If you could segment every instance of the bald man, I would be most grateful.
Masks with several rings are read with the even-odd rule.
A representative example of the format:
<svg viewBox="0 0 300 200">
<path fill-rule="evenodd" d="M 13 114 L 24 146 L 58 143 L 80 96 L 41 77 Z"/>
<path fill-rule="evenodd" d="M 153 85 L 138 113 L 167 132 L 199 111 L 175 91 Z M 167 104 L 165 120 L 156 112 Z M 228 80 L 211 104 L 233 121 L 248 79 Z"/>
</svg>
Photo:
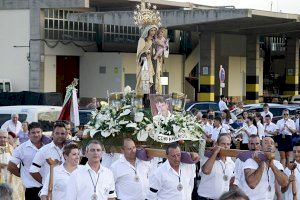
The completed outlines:
<svg viewBox="0 0 300 200">
<path fill-rule="evenodd" d="M 252 189 L 251 194 L 246 194 L 252 199 L 258 199 L 273 200 L 275 195 L 275 185 L 276 181 L 282 187 L 286 187 L 288 184 L 288 178 L 283 171 L 284 169 L 282 165 L 279 161 L 275 160 L 271 154 L 275 152 L 274 139 L 267 137 L 262 140 L 262 150 L 266 156 L 266 159 L 262 159 L 258 154 L 262 152 L 255 152 L 252 157 L 247 160 L 244 165 L 244 173 L 247 185 Z"/>
</svg>

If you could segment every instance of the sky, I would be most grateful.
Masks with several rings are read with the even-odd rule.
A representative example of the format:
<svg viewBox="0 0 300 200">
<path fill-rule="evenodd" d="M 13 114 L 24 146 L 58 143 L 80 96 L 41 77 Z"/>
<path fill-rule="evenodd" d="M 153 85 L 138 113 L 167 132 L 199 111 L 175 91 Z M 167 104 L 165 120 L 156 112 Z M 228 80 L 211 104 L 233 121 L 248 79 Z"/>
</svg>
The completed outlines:
<svg viewBox="0 0 300 200">
<path fill-rule="evenodd" d="M 263 10 L 271 11 L 271 7 L 272 7 L 272 11 L 277 12 L 291 13 L 300 14 L 300 0 L 173 0 L 171 1 L 186 2 L 190 2 L 204 5 L 217 6 L 234 6 L 237 8 L 249 8 Z"/>
</svg>

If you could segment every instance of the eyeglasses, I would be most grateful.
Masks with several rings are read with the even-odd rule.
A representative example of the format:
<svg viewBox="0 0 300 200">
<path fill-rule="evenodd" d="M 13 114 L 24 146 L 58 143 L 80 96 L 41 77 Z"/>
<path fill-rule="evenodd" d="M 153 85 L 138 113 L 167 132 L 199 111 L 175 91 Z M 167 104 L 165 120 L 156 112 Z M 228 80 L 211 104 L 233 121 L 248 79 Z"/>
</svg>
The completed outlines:
<svg viewBox="0 0 300 200">
<path fill-rule="evenodd" d="M 284 116 L 288 116 L 290 114 L 285 114 L 287 113 L 283 114 Z"/>
</svg>

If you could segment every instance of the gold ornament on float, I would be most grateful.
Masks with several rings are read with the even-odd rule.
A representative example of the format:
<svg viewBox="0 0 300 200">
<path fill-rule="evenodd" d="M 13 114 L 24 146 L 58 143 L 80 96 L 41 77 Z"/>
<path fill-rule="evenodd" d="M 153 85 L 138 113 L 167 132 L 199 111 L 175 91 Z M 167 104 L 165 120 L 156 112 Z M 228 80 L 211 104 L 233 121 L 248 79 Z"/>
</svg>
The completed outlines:
<svg viewBox="0 0 300 200">
<path fill-rule="evenodd" d="M 141 4 L 139 4 L 136 6 L 136 10 L 134 11 L 134 15 L 133 20 L 134 18 L 134 24 L 140 28 L 141 29 L 149 25 L 152 25 L 161 26 L 161 19 L 159 11 L 157 11 L 157 6 L 155 5 L 151 5 L 151 3 L 150 2 L 145 0 L 141 0 Z"/>
</svg>

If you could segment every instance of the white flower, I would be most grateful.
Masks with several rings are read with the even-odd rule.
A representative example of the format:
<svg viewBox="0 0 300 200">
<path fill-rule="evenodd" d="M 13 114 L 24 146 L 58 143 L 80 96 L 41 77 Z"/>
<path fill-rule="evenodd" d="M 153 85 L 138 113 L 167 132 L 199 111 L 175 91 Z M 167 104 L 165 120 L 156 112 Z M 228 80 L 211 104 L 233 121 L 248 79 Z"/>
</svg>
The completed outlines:
<svg viewBox="0 0 300 200">
<path fill-rule="evenodd" d="M 140 123 L 138 122 L 142 122 L 143 121 L 144 113 L 140 112 L 137 112 L 134 117 L 134 121 Z"/>
<path fill-rule="evenodd" d="M 106 138 L 107 137 L 111 135 L 110 131 L 104 130 L 106 131 L 101 131 L 101 135 Z"/>
<path fill-rule="evenodd" d="M 131 92 L 132 91 L 130 86 L 126 86 L 124 89 L 124 91 L 125 95 Z"/>
<path fill-rule="evenodd" d="M 174 125 L 172 125 L 174 134 L 177 135 L 178 135 L 180 128 L 180 126 Z"/>
<path fill-rule="evenodd" d="M 126 105 L 121 108 L 123 110 L 127 109 L 131 109 L 132 106 L 130 105 Z"/>
<path fill-rule="evenodd" d="M 138 141 L 146 141 L 148 137 L 148 132 L 144 130 L 142 130 L 137 133 L 137 137 Z"/>
<path fill-rule="evenodd" d="M 91 137 L 93 138 L 94 135 L 99 132 L 99 130 L 93 129 L 92 128 L 89 132 Z"/>
<path fill-rule="evenodd" d="M 119 116 L 119 118 L 123 116 L 125 116 L 129 114 L 130 114 L 131 110 L 130 112 L 130 109 L 127 109 L 123 111 Z"/>
<path fill-rule="evenodd" d="M 129 123 L 129 121 L 121 120 L 120 122 L 119 120 L 119 125 L 124 125 Z"/>
<path fill-rule="evenodd" d="M 107 108 L 109 105 L 107 102 L 103 101 L 100 102 L 101 108 L 102 109 Z"/>
<path fill-rule="evenodd" d="M 132 123 L 132 122 L 126 125 L 127 128 L 136 128 L 137 126 L 137 124 L 136 123 Z"/>
</svg>

